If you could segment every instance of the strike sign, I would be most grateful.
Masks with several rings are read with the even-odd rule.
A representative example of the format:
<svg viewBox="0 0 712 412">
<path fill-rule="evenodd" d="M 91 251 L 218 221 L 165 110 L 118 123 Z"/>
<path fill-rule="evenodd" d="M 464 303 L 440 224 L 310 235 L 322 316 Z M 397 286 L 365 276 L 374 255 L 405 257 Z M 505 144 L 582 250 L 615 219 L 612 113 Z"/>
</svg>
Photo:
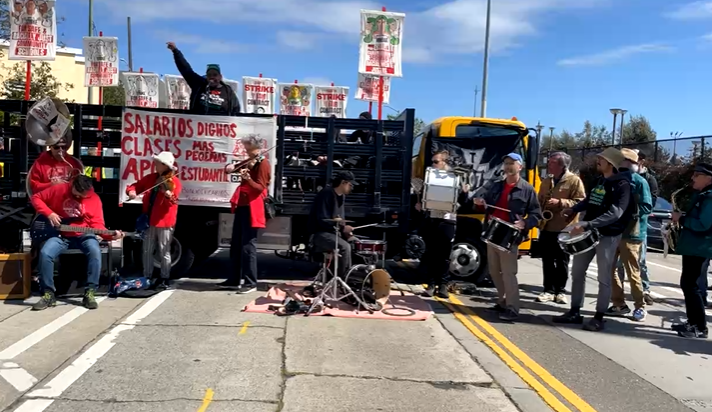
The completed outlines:
<svg viewBox="0 0 712 412">
<path fill-rule="evenodd" d="M 118 38 L 114 37 L 83 37 L 83 43 L 85 55 L 85 86 L 90 87 L 103 87 L 118 86 L 119 82 L 119 67 Z"/>
<path fill-rule="evenodd" d="M 158 74 L 150 73 L 143 73 L 127 72 L 122 74 L 124 81 L 124 87 L 126 95 L 126 106 L 133 107 L 159 108 L 159 86 L 160 80 Z"/>
<path fill-rule="evenodd" d="M 338 118 L 346 118 L 346 110 L 348 99 L 349 87 L 331 86 L 316 86 L 315 91 L 316 97 L 315 101 L 317 117 L 330 117 L 333 115 Z"/>
<path fill-rule="evenodd" d="M 243 76 L 243 87 L 242 100 L 245 113 L 266 114 L 271 114 L 275 113 L 275 106 L 277 83 L 276 79 Z"/>
<path fill-rule="evenodd" d="M 8 60 L 54 61 L 56 56 L 57 39 L 55 1 L 51 0 L 40 1 L 28 0 L 5 0 L 8 6 L 7 17 L 9 21 L 9 47 Z"/>
</svg>

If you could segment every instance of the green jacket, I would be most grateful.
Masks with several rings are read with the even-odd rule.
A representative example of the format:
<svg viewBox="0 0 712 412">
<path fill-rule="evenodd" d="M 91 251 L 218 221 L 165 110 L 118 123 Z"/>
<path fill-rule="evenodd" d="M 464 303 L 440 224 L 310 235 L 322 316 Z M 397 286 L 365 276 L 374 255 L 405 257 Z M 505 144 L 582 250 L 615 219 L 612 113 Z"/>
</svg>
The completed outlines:
<svg viewBox="0 0 712 412">
<path fill-rule="evenodd" d="M 644 177 L 637 173 L 632 173 L 633 193 L 633 199 L 637 205 L 638 216 L 637 223 L 635 219 L 630 223 L 638 227 L 629 227 L 623 235 L 623 238 L 641 242 L 646 239 L 648 222 L 648 217 L 653 211 L 652 197 L 649 185 Z"/>
<path fill-rule="evenodd" d="M 694 193 L 690 203 L 691 207 L 680 220 L 680 224 L 682 228 L 675 251 L 680 255 L 712 258 L 712 187 L 707 187 L 703 191 Z"/>
</svg>

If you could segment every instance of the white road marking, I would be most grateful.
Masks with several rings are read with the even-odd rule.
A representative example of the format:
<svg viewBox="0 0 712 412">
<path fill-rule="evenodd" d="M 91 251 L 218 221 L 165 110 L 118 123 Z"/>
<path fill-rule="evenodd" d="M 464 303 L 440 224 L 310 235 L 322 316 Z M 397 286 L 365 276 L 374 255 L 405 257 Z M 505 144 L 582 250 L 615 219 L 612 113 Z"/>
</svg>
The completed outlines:
<svg viewBox="0 0 712 412">
<path fill-rule="evenodd" d="M 13 359 L 30 348 L 57 331 L 88 311 L 88 309 L 81 307 L 77 307 L 37 330 L 14 344 L 0 352 L 0 361 Z M 100 297 L 96 299 L 99 302 L 103 301 L 106 297 Z"/>
<path fill-rule="evenodd" d="M 14 412 L 42 412 L 55 401 L 51 399 L 33 399 L 25 402 L 17 408 Z"/>
<path fill-rule="evenodd" d="M 10 362 L 5 362 L 0 367 L 0 376 L 6 380 L 10 384 L 19 392 L 25 392 L 38 382 L 38 380 L 17 364 Z"/>
<path fill-rule="evenodd" d="M 57 398 L 115 345 L 115 340 L 121 332 L 133 329 L 135 325 L 153 312 L 157 307 L 168 299 L 174 292 L 174 290 L 169 290 L 160 293 L 149 300 L 138 310 L 133 314 L 124 322 L 115 327 L 76 359 L 50 381 L 41 388 L 30 392 L 27 396 L 34 397 Z M 49 404 L 43 408 L 32 409 L 31 412 L 42 412 Z"/>
<path fill-rule="evenodd" d="M 681 270 L 677 268 L 674 268 L 667 266 L 655 263 L 656 262 L 646 261 L 646 264 L 660 267 L 670 270 L 675 271 L 679 273 L 681 272 Z"/>
</svg>

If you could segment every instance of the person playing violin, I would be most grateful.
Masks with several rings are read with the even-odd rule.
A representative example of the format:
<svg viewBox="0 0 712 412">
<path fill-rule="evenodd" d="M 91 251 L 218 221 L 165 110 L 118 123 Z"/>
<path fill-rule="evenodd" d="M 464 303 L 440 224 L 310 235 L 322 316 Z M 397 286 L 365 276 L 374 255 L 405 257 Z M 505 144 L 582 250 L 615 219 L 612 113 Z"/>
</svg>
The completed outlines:
<svg viewBox="0 0 712 412">
<path fill-rule="evenodd" d="M 153 261 L 154 251 L 157 247 L 160 258 L 160 279 L 153 285 L 157 289 L 167 289 L 170 285 L 171 256 L 170 247 L 177 220 L 178 200 L 182 185 L 176 174 L 175 158 L 171 152 L 165 151 L 153 156 L 156 172 L 142 178 L 138 182 L 127 187 L 126 193 L 131 200 L 146 192 L 143 198 L 143 212 L 148 220 L 148 228 L 145 233 L 143 243 L 143 273 L 145 277 L 151 277 L 153 273 Z"/>
<path fill-rule="evenodd" d="M 230 254 L 233 269 L 229 272 L 228 279 L 218 286 L 230 288 L 238 287 L 238 293 L 248 293 L 256 290 L 257 282 L 257 252 L 256 245 L 258 230 L 266 227 L 265 201 L 267 196 L 271 178 L 271 168 L 269 162 L 260 155 L 264 140 L 257 135 L 251 134 L 240 139 L 249 158 L 248 163 L 241 166 L 241 162 L 228 164 L 225 168 L 225 173 L 239 173 L 242 180 L 232 197 L 230 202 L 235 215 L 232 231 Z"/>
</svg>

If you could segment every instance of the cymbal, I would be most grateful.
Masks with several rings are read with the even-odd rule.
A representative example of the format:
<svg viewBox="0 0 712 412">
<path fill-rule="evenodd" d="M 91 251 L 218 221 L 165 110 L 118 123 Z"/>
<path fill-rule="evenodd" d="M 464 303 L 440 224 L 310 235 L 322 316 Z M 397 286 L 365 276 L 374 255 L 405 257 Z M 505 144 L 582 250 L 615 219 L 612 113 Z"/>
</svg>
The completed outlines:
<svg viewBox="0 0 712 412">
<path fill-rule="evenodd" d="M 348 220 L 346 220 L 342 218 L 335 218 L 333 219 L 323 219 L 323 221 L 331 223 L 354 223 L 354 221 Z"/>
</svg>

